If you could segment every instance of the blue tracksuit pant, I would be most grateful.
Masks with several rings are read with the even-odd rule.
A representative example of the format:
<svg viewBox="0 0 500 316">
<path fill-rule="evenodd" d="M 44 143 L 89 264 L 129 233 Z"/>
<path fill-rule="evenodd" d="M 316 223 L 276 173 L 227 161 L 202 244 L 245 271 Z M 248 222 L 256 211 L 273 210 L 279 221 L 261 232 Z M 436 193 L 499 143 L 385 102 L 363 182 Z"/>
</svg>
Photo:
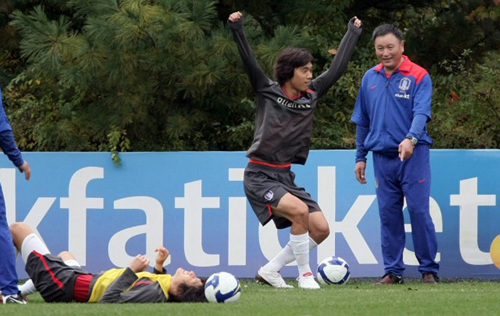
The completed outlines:
<svg viewBox="0 0 500 316">
<path fill-rule="evenodd" d="M 3 295 L 18 294 L 18 278 L 16 270 L 16 265 L 15 250 L 11 234 L 8 225 L 4 198 L 2 189 L 0 185 L 0 289 Z"/>
<path fill-rule="evenodd" d="M 381 223 L 381 241 L 385 272 L 402 276 L 405 269 L 403 261 L 403 252 L 405 245 L 405 236 L 403 209 L 405 196 L 411 222 L 413 243 L 416 256 L 419 263 L 419 270 L 422 274 L 429 272 L 438 273 L 439 265 L 435 260 L 437 249 L 437 242 L 435 228 L 430 215 L 429 205 L 431 181 L 430 162 L 429 156 L 430 148 L 426 145 L 417 145 L 410 159 L 401 162 L 397 154 L 389 155 L 374 152 L 373 156 L 377 198 Z"/>
</svg>

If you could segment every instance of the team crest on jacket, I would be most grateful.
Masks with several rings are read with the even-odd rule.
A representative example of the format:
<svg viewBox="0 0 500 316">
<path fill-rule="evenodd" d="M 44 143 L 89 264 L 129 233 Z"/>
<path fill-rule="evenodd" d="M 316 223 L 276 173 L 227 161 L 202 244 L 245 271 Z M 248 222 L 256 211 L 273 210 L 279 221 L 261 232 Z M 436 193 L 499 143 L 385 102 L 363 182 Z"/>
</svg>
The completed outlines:
<svg viewBox="0 0 500 316">
<path fill-rule="evenodd" d="M 410 99 L 410 94 L 406 93 L 410 88 L 411 84 L 411 80 L 408 78 L 402 78 L 399 84 L 399 87 L 400 93 L 396 93 L 394 97 L 406 99 Z"/>
<path fill-rule="evenodd" d="M 400 88 L 401 92 L 405 92 L 405 91 L 409 90 L 409 89 L 411 85 L 411 80 L 408 78 L 402 78 L 399 84 L 399 90 Z"/>
<path fill-rule="evenodd" d="M 270 201 L 273 198 L 274 194 L 272 190 L 270 190 L 264 195 L 266 196 L 264 196 L 266 200 Z"/>
</svg>

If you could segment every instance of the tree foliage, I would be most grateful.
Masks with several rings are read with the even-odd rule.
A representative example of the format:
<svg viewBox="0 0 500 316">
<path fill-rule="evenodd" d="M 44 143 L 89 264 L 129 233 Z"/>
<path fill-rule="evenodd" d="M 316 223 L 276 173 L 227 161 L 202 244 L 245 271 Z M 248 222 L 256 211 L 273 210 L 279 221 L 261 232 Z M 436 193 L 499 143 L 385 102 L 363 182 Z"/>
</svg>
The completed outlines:
<svg viewBox="0 0 500 316">
<path fill-rule="evenodd" d="M 500 141 L 499 95 L 497 91 L 500 6 L 491 1 L 465 0 L 384 1 L 338 0 L 217 1 L 201 0 L 74 0 L 58 1 L 12 0 L 0 5 L 0 82 L 4 91 L 6 106 L 21 149 L 39 151 L 111 151 L 115 160 L 119 162 L 118 152 L 127 151 L 216 150 L 245 150 L 252 140 L 254 108 L 253 94 L 225 20 L 235 10 L 244 11 L 246 31 L 257 58 L 268 74 L 272 75 L 273 65 L 280 51 L 287 46 L 307 47 L 315 57 L 316 75 L 327 68 L 344 33 L 349 18 L 356 15 L 362 19 L 365 29 L 347 72 L 321 101 L 317 115 L 312 148 L 354 148 L 354 127 L 350 118 L 361 79 L 365 71 L 377 63 L 369 34 L 379 23 L 394 23 L 405 31 L 406 53 L 416 62 L 429 69 L 435 88 L 433 108 L 435 121 L 429 126 L 439 148 L 498 148 Z"/>
</svg>

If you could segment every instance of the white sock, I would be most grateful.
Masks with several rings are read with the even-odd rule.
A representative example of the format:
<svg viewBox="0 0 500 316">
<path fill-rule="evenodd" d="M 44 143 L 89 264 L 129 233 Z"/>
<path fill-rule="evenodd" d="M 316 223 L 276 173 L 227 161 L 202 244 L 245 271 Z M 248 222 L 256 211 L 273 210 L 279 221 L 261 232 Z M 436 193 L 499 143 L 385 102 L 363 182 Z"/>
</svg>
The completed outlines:
<svg viewBox="0 0 500 316">
<path fill-rule="evenodd" d="M 20 285 L 18 285 L 18 288 L 22 296 L 24 296 L 35 293 L 37 291 L 32 280 L 30 279 L 28 279 L 24 284 Z"/>
<path fill-rule="evenodd" d="M 283 266 L 284 266 L 296 260 L 295 256 L 291 247 L 288 243 L 280 252 L 263 267 L 263 270 L 276 272 L 281 270 Z M 309 237 L 309 251 L 317 247 L 317 243 L 313 239 Z"/>
<path fill-rule="evenodd" d="M 19 291 L 20 291 L 22 296 L 24 296 L 32 294 L 36 292 L 38 292 L 37 291 L 32 280 L 28 279 L 24 284 L 18 286 Z M 69 266 L 76 267 L 81 267 L 79 263 L 76 260 L 72 259 L 70 260 L 64 261 L 65 264 Z"/>
<path fill-rule="evenodd" d="M 311 250 L 317 247 L 318 245 L 310 236 L 309 238 L 309 250 Z"/>
<path fill-rule="evenodd" d="M 65 264 L 72 267 L 76 267 L 81 268 L 81 266 L 78 261 L 75 260 L 75 259 L 72 259 L 64 261 Z"/>
<path fill-rule="evenodd" d="M 295 258 L 293 251 L 289 244 L 286 244 L 284 248 L 272 259 L 262 268 L 266 271 L 269 271 L 276 272 L 281 270 L 281 268 L 290 262 L 291 262 L 296 259 Z"/>
<path fill-rule="evenodd" d="M 312 273 L 309 264 L 309 235 L 307 231 L 306 233 L 298 235 L 291 234 L 289 244 L 293 251 L 299 272 L 299 275 L 302 276 L 308 273 Z"/>
</svg>

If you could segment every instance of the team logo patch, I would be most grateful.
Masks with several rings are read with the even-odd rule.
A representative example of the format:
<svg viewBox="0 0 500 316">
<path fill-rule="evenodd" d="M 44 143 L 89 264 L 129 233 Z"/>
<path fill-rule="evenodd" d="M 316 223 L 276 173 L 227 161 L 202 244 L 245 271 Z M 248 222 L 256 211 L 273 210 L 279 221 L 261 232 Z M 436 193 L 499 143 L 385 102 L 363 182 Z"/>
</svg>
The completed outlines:
<svg viewBox="0 0 500 316">
<path fill-rule="evenodd" d="M 402 93 L 403 92 L 408 91 L 411 85 L 411 80 L 408 78 L 402 78 L 399 84 L 399 91 L 400 89 Z"/>
<path fill-rule="evenodd" d="M 274 194 L 272 190 L 270 190 L 264 195 L 266 196 L 264 196 L 266 200 L 270 201 L 273 198 Z"/>
<path fill-rule="evenodd" d="M 400 98 L 406 99 L 410 99 L 411 95 L 407 93 L 406 93 L 410 88 L 411 84 L 411 80 L 408 78 L 403 78 L 400 80 L 399 87 L 400 93 L 395 93 L 395 97 Z"/>
</svg>

